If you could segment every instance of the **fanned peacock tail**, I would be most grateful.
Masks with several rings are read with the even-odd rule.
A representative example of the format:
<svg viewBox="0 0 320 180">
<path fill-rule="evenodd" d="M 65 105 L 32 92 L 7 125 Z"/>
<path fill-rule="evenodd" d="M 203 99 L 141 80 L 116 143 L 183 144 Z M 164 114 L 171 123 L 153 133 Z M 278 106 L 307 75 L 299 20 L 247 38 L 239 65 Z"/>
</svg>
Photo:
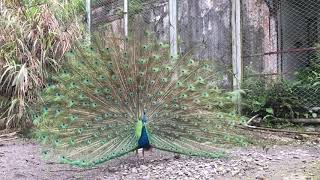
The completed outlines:
<svg viewBox="0 0 320 180">
<path fill-rule="evenodd" d="M 176 58 L 169 55 L 169 45 L 164 43 L 158 43 L 149 33 L 143 42 L 134 38 L 123 40 L 112 37 L 96 39 L 91 46 L 79 46 L 67 55 L 67 62 L 44 91 L 42 96 L 43 104 L 42 113 L 35 116 L 35 122 L 37 126 L 36 134 L 40 141 L 45 144 L 43 154 L 47 158 L 57 159 L 62 163 L 67 163 L 83 167 L 93 166 L 114 158 L 124 155 L 141 147 L 140 141 L 142 136 L 147 137 L 147 141 L 153 148 L 192 156 L 209 157 L 219 157 L 222 153 L 212 146 L 212 144 L 227 144 L 237 142 L 243 143 L 243 139 L 232 132 L 233 121 L 229 121 L 225 113 L 214 110 L 217 102 L 210 98 L 215 91 L 215 87 L 212 81 L 216 75 L 207 61 L 195 61 L 187 54 Z"/>
</svg>

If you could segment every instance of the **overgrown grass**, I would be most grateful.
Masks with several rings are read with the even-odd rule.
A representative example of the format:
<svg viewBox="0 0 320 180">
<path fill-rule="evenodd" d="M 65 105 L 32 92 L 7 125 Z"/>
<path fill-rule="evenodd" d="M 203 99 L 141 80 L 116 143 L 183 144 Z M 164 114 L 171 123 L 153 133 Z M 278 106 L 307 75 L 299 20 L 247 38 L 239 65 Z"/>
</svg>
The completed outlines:
<svg viewBox="0 0 320 180">
<path fill-rule="evenodd" d="M 62 60 L 64 55 L 71 47 L 74 41 L 82 37 L 83 28 L 80 21 L 82 20 L 76 17 L 81 11 L 82 6 L 80 1 L 65 1 L 61 4 L 60 1 L 42 1 L 28 0 L 20 1 L 8 0 L 3 2 L 3 6 L 0 13 L 0 103 L 0 123 L 7 128 L 14 128 L 25 127 L 30 121 L 28 106 L 37 100 L 39 93 L 45 84 L 46 80 L 50 73 L 59 69 L 59 65 Z"/>
</svg>

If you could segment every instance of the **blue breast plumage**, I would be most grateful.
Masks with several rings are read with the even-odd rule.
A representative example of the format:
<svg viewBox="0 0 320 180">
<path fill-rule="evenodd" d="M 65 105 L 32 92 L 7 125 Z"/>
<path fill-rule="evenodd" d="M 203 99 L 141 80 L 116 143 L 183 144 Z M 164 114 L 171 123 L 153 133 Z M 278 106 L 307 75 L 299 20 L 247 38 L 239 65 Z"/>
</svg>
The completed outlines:
<svg viewBox="0 0 320 180">
<path fill-rule="evenodd" d="M 149 139 L 148 136 L 147 131 L 145 126 L 143 125 L 142 129 L 141 136 L 138 141 L 138 148 L 149 149 L 150 147 Z"/>
</svg>

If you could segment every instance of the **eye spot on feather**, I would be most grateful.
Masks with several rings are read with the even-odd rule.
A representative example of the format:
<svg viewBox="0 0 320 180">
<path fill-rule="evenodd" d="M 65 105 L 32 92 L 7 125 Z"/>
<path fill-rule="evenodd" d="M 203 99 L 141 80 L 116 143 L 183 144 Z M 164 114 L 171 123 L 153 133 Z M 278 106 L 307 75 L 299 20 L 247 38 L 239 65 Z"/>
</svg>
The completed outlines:
<svg viewBox="0 0 320 180">
<path fill-rule="evenodd" d="M 100 94 L 101 92 L 101 90 L 99 89 L 95 89 L 95 93 L 94 91 L 95 94 Z"/>
<path fill-rule="evenodd" d="M 143 86 L 139 85 L 138 88 L 139 90 L 143 90 L 145 88 Z"/>
<path fill-rule="evenodd" d="M 160 60 L 160 56 L 158 55 L 153 55 L 153 59 L 157 61 Z"/>
<path fill-rule="evenodd" d="M 95 117 L 95 121 L 102 121 L 103 119 L 104 118 L 100 116 L 96 116 L 98 117 Z"/>
<path fill-rule="evenodd" d="M 188 74 L 188 70 L 184 69 L 183 69 L 180 71 L 182 75 L 184 75 Z"/>
<path fill-rule="evenodd" d="M 183 92 L 180 96 L 180 98 L 184 99 L 188 97 L 188 95 L 184 93 Z"/>
<path fill-rule="evenodd" d="M 204 69 L 209 69 L 211 67 L 207 64 L 205 64 L 203 65 Z"/>
<path fill-rule="evenodd" d="M 139 59 L 138 62 L 140 64 L 145 64 L 146 62 L 146 60 L 144 59 Z"/>
<path fill-rule="evenodd" d="M 112 75 L 111 78 L 111 79 L 115 81 L 116 80 L 118 80 L 118 77 L 116 75 Z"/>
<path fill-rule="evenodd" d="M 174 104 L 173 107 L 177 109 L 178 107 L 179 109 L 179 105 L 178 104 Z"/>
<path fill-rule="evenodd" d="M 92 142 L 93 141 L 89 139 L 88 141 L 87 139 L 87 144 L 91 144 Z"/>
<path fill-rule="evenodd" d="M 159 96 L 161 96 L 165 93 L 163 91 L 159 91 L 157 94 Z"/>
<path fill-rule="evenodd" d="M 129 69 L 129 65 L 128 64 L 124 64 L 124 68 L 127 69 Z"/>
<path fill-rule="evenodd" d="M 149 46 L 146 44 L 141 47 L 145 50 L 147 50 Z"/>
<path fill-rule="evenodd" d="M 196 62 L 192 59 L 189 59 L 188 64 L 189 65 L 194 65 L 195 63 Z"/>
<path fill-rule="evenodd" d="M 87 102 L 83 102 L 82 105 L 86 107 L 87 106 L 90 104 Z"/>
<path fill-rule="evenodd" d="M 153 69 L 152 67 L 152 72 L 156 73 L 159 72 L 159 68 L 155 67 Z"/>
<path fill-rule="evenodd" d="M 83 128 L 78 128 L 77 131 L 78 134 L 82 134 L 83 130 Z"/>
<path fill-rule="evenodd" d="M 79 96 L 79 100 L 80 98 L 81 100 L 85 98 L 86 97 L 82 94 L 80 94 Z"/>
<path fill-rule="evenodd" d="M 61 129 L 67 129 L 68 127 L 68 125 L 64 123 L 63 122 L 60 126 Z"/>
<path fill-rule="evenodd" d="M 113 99 L 111 95 L 110 95 L 106 97 L 107 101 L 111 101 Z"/>
<path fill-rule="evenodd" d="M 167 83 L 168 81 L 168 79 L 166 78 L 162 78 L 161 81 L 163 83 Z"/>
<path fill-rule="evenodd" d="M 176 83 L 177 87 L 182 87 L 183 85 L 183 83 L 179 81 Z"/>
<path fill-rule="evenodd" d="M 87 121 L 84 125 L 86 126 L 84 127 L 90 127 L 90 123 L 88 122 Z"/>
<path fill-rule="evenodd" d="M 59 138 L 58 140 L 57 138 L 54 142 L 56 143 L 54 144 L 59 144 L 60 142 Z"/>
<path fill-rule="evenodd" d="M 72 145 L 76 144 L 75 143 L 75 142 L 72 138 L 70 141 L 71 146 Z"/>
<path fill-rule="evenodd" d="M 112 92 L 111 91 L 109 88 L 107 88 L 103 91 L 108 94 Z"/>
<path fill-rule="evenodd" d="M 142 77 L 145 75 L 145 72 L 141 72 L 143 71 L 139 72 L 139 76 Z"/>
<path fill-rule="evenodd" d="M 207 92 L 203 92 L 202 95 L 202 97 L 209 97 L 209 93 Z"/>
<path fill-rule="evenodd" d="M 172 70 L 172 67 L 168 66 L 166 66 L 165 69 L 168 73 L 169 72 Z"/>
<path fill-rule="evenodd" d="M 105 113 L 105 115 L 103 115 L 107 118 L 109 118 L 113 115 L 110 113 Z"/>
</svg>

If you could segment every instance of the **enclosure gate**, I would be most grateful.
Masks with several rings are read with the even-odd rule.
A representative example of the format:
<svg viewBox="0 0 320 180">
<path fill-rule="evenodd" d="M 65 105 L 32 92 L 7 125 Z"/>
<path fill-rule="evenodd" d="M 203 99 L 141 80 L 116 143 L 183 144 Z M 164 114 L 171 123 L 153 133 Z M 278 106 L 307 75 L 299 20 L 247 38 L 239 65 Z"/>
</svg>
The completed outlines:
<svg viewBox="0 0 320 180">
<path fill-rule="evenodd" d="M 242 1 L 242 28 L 243 50 L 244 82 L 253 79 L 263 79 L 268 83 L 280 80 L 294 84 L 293 92 L 299 99 L 303 103 L 305 107 L 310 108 L 320 107 L 320 88 L 319 84 L 320 78 L 320 57 L 316 55 L 319 50 L 320 34 L 320 0 L 270 0 L 258 1 L 254 0 L 252 1 Z"/>
</svg>

